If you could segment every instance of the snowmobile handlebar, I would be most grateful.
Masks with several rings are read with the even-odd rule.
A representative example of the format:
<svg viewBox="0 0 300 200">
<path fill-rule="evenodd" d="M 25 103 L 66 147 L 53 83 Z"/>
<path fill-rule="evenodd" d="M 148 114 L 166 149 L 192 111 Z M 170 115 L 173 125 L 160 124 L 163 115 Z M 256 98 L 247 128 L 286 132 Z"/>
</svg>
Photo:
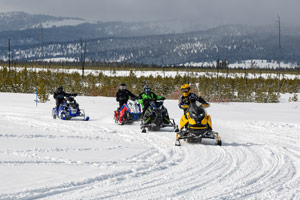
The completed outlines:
<svg viewBox="0 0 300 200">
<path fill-rule="evenodd" d="M 130 100 L 134 101 L 138 100 L 138 97 L 130 97 Z"/>
<path fill-rule="evenodd" d="M 77 93 L 74 93 L 70 94 L 66 94 L 65 97 L 72 97 L 70 96 L 76 97 L 77 95 Z"/>
<path fill-rule="evenodd" d="M 154 101 L 158 102 L 156 101 L 162 102 L 166 99 L 165 98 L 163 99 L 143 99 L 143 101 L 148 101 L 149 102 Z"/>
<path fill-rule="evenodd" d="M 189 103 L 189 108 L 192 104 L 192 103 L 196 104 L 196 106 L 200 107 L 205 109 L 206 108 L 210 107 L 210 104 L 206 103 L 208 104 L 204 104 L 198 101 L 196 101 L 192 102 L 190 105 Z"/>
<path fill-rule="evenodd" d="M 210 107 L 210 104 L 202 104 L 201 107 L 206 108 Z"/>
</svg>

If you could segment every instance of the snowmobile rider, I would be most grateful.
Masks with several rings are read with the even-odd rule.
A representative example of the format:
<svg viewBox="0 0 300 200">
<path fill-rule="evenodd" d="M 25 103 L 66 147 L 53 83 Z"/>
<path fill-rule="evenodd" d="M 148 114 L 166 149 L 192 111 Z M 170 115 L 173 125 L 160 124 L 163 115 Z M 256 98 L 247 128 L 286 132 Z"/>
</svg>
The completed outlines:
<svg viewBox="0 0 300 200">
<path fill-rule="evenodd" d="M 138 98 L 132 93 L 128 90 L 126 89 L 126 85 L 125 83 L 121 83 L 119 86 L 119 89 L 116 94 L 116 101 L 120 102 L 119 103 L 119 107 L 118 110 L 120 110 L 122 106 L 128 102 L 129 97 L 130 97 L 134 100 Z"/>
<path fill-rule="evenodd" d="M 56 91 L 55 91 L 53 96 L 54 98 L 55 100 L 56 98 L 56 105 L 57 111 L 59 107 L 62 102 L 63 102 L 64 98 L 64 97 L 73 96 L 77 96 L 77 93 L 67 93 L 63 91 L 63 87 L 61 86 L 59 86 Z"/>
<path fill-rule="evenodd" d="M 138 100 L 139 104 L 142 106 L 143 112 L 143 120 L 146 124 L 149 123 L 149 122 L 151 118 L 151 113 L 149 112 L 147 112 L 147 108 L 148 108 L 150 104 L 150 100 L 165 100 L 165 97 L 157 95 L 151 91 L 151 90 L 150 86 L 146 85 L 144 87 L 144 91 L 141 93 L 140 94 Z M 167 110 L 164 106 L 163 108 L 163 114 L 164 122 L 168 124 L 170 123 L 170 122 Z"/>
<path fill-rule="evenodd" d="M 123 125 L 125 120 L 124 115 L 125 111 L 123 108 L 123 112 L 121 109 L 123 105 L 123 104 L 127 104 L 129 97 L 130 97 L 134 100 L 138 99 L 137 98 L 135 95 L 128 90 L 126 89 L 126 85 L 125 83 L 121 83 L 119 86 L 119 89 L 116 94 L 116 101 L 120 102 L 119 103 L 118 113 L 116 114 L 119 115 L 114 117 L 118 118 L 118 123 L 119 125 Z"/>
<path fill-rule="evenodd" d="M 184 114 L 185 113 L 189 106 L 191 102 L 198 101 L 202 104 L 203 107 L 209 107 L 209 105 L 203 98 L 199 96 L 199 97 L 195 94 L 191 92 L 191 88 L 189 84 L 185 84 L 181 86 L 181 90 L 182 94 L 179 100 L 179 108 L 184 110 Z"/>
<path fill-rule="evenodd" d="M 138 101 L 141 106 L 142 106 L 143 114 L 144 114 L 147 109 L 149 105 L 149 100 L 165 100 L 165 97 L 157 95 L 151 91 L 151 90 L 150 86 L 146 85 L 144 86 L 144 90 L 143 92 L 139 94 Z"/>
</svg>

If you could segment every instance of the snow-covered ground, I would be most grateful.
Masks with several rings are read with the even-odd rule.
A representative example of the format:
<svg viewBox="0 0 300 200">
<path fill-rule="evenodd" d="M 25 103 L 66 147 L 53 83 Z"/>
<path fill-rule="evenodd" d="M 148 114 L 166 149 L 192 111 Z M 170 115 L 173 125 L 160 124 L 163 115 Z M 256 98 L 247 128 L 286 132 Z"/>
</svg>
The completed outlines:
<svg viewBox="0 0 300 200">
<path fill-rule="evenodd" d="M 255 59 L 253 60 L 246 60 L 236 63 L 229 63 L 228 66 L 230 68 L 270 68 L 275 68 L 275 69 L 279 67 L 279 65 L 277 61 L 271 61 Z M 216 60 L 215 62 L 200 62 L 194 63 L 196 62 L 191 62 L 183 64 L 183 66 L 201 67 L 201 66 L 205 67 L 212 66 L 216 66 L 217 64 Z M 280 62 L 280 67 L 283 68 L 289 68 L 300 67 L 296 64 L 298 63 L 288 63 Z"/>
<path fill-rule="evenodd" d="M 155 77 L 159 76 L 166 77 L 186 76 L 195 77 L 201 77 L 199 76 L 206 77 L 228 77 L 230 78 L 245 77 L 245 73 L 228 73 L 228 76 L 226 73 L 206 72 L 191 72 L 187 69 L 180 69 L 177 71 L 143 71 L 136 69 L 131 72 L 137 77 L 141 77 L 142 76 L 147 77 L 151 76 Z M 98 76 L 101 72 L 102 73 L 107 76 L 113 77 L 118 76 L 130 76 L 130 71 L 128 70 L 115 70 L 117 71 L 109 70 L 97 70 L 85 69 L 85 75 L 86 75 L 90 74 Z M 49 70 L 53 72 L 76 73 L 82 74 L 82 70 L 80 69 L 61 69 L 37 68 L 27 67 L 27 70 L 32 71 L 45 71 Z M 279 76 L 275 73 L 247 73 L 247 78 L 250 79 L 262 77 L 263 78 L 270 78 L 277 79 L 278 77 Z M 300 74 L 281 74 L 280 78 L 284 78 L 291 79 L 300 78 Z M 15 70 L 20 71 L 24 69 L 23 67 L 19 67 Z M 0 65 L 0 69 L 4 68 Z M 57 58 L 57 62 L 59 59 L 61 58 Z"/>
<path fill-rule="evenodd" d="M 77 60 L 74 58 L 60 57 L 55 57 L 57 58 L 52 58 L 42 59 L 42 61 L 49 62 L 73 62 Z"/>
<path fill-rule="evenodd" d="M 35 106 L 35 94 L 18 94 L 0 93 L 0 199 L 126 199 L 285 199 L 300 199 L 300 103 L 259 104 L 255 103 L 212 103 L 208 111 L 212 115 L 214 129 L 220 133 L 224 146 L 215 146 L 214 140 L 205 140 L 200 144 L 188 144 L 182 141 L 182 146 L 178 147 L 174 146 L 176 134 L 167 128 L 157 132 L 141 133 L 138 122 L 131 125 L 117 126 L 113 120 L 113 110 L 118 106 L 114 98 L 96 97 L 76 97 L 81 106 L 92 118 L 88 122 L 75 120 L 70 121 L 54 120 L 51 116 L 51 109 L 54 105 L 54 99 L 49 102 Z M 165 105 L 169 111 L 170 116 L 179 122 L 182 112 L 177 106 L 177 100 L 166 100 Z"/>
<path fill-rule="evenodd" d="M 83 23 L 87 23 L 89 22 L 81 19 L 62 19 L 64 20 L 56 21 L 50 21 L 42 23 L 42 27 L 45 28 L 57 27 L 64 26 L 75 26 Z"/>
</svg>

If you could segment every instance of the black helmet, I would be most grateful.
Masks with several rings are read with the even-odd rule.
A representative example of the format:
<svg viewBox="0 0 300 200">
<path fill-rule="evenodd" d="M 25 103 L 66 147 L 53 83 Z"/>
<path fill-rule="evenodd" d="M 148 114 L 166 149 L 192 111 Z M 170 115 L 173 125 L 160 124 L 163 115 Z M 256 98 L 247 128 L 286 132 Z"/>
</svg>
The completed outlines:
<svg viewBox="0 0 300 200">
<path fill-rule="evenodd" d="M 150 86 L 149 85 L 145 85 L 144 87 L 144 91 L 146 94 L 150 94 L 151 90 Z"/>
<path fill-rule="evenodd" d="M 61 92 L 62 90 L 63 92 L 63 86 L 59 86 L 57 90 Z"/>
<path fill-rule="evenodd" d="M 125 83 L 121 83 L 119 86 L 120 91 L 121 90 L 125 90 L 126 88 L 126 84 Z"/>
</svg>

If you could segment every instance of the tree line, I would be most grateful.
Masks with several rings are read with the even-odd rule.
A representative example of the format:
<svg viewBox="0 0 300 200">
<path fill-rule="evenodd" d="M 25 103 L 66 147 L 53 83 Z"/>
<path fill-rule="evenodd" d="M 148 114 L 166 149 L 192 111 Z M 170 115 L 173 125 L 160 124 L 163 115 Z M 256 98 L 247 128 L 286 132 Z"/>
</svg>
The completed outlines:
<svg viewBox="0 0 300 200">
<path fill-rule="evenodd" d="M 28 70 L 27 67 L 18 70 L 15 68 L 10 68 L 3 66 L 0 70 L 0 92 L 29 93 L 34 93 L 37 91 L 40 102 L 47 101 L 59 85 L 62 85 L 67 92 L 75 92 L 80 95 L 89 96 L 103 96 L 114 97 L 120 83 L 126 83 L 128 89 L 137 95 L 142 91 L 145 84 L 150 85 L 155 93 L 159 94 L 172 99 L 178 99 L 181 94 L 180 87 L 183 84 L 188 83 L 192 86 L 192 91 L 211 102 L 262 102 L 267 103 L 279 101 L 280 93 L 294 93 L 293 102 L 298 100 L 297 94 L 300 90 L 300 82 L 299 78 L 289 79 L 284 76 L 279 81 L 275 78 L 258 76 L 255 78 L 247 79 L 247 76 L 243 77 L 233 77 L 211 76 L 205 75 L 199 76 L 192 73 L 184 76 L 165 77 L 161 75 L 155 77 L 151 75 L 146 77 L 146 76 L 137 77 L 132 69 L 127 76 L 107 76 L 102 73 L 96 75 L 88 74 L 83 76 L 77 72 L 72 73 L 68 73 L 52 70 L 41 71 L 37 70 Z"/>
</svg>

